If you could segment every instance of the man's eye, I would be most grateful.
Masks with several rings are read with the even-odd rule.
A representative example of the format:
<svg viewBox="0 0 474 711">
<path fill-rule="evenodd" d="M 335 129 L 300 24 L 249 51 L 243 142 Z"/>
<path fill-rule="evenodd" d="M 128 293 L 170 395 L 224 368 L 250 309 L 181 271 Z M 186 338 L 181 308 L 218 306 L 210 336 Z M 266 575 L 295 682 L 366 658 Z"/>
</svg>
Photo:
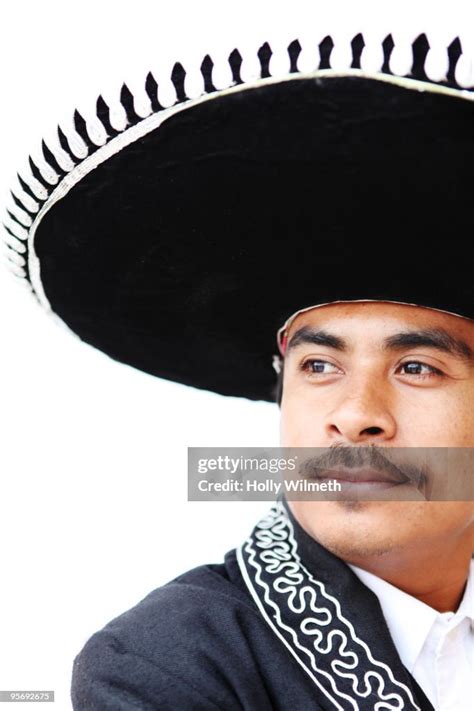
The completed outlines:
<svg viewBox="0 0 474 711">
<path fill-rule="evenodd" d="M 339 368 L 333 364 L 329 362 L 321 360 L 316 360 L 312 359 L 305 361 L 302 365 L 302 369 L 310 374 L 332 374 L 340 372 Z"/>
<path fill-rule="evenodd" d="M 404 374 L 418 376 L 423 376 L 442 375 L 442 372 L 436 368 L 420 362 L 414 361 L 403 363 L 400 367 L 400 371 Z"/>
</svg>

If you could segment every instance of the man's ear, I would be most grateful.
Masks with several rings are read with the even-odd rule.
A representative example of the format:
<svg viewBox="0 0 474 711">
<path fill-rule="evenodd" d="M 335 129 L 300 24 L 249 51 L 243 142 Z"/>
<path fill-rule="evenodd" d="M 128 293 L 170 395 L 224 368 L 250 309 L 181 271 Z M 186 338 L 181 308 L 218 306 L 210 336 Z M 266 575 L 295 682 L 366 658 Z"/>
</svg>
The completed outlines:
<svg viewBox="0 0 474 711">
<path fill-rule="evenodd" d="M 272 366 L 276 373 L 279 375 L 283 366 L 283 361 L 280 355 L 279 355 L 274 354 L 272 360 Z"/>
<path fill-rule="evenodd" d="M 274 398 L 277 404 L 280 406 L 282 397 L 283 385 L 284 363 L 283 359 L 278 355 L 274 355 L 272 364 L 274 369 L 277 374 L 277 380 L 274 389 Z"/>
</svg>

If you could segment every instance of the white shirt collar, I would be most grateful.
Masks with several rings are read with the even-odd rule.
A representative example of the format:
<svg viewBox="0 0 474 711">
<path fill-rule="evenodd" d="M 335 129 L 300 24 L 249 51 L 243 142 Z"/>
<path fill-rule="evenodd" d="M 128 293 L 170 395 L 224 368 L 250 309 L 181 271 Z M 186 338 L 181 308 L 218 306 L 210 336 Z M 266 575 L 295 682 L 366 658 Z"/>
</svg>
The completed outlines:
<svg viewBox="0 0 474 711">
<path fill-rule="evenodd" d="M 465 617 L 470 620 L 471 624 L 474 624 L 474 559 L 471 560 L 469 576 L 468 578 L 464 595 L 460 605 L 455 615 L 456 618 L 462 619 Z"/>
<path fill-rule="evenodd" d="M 440 613 L 414 597 L 406 593 L 380 578 L 356 566 L 348 565 L 362 582 L 377 595 L 391 635 L 402 662 L 411 673 L 433 625 L 437 619 L 442 619 L 456 625 L 464 618 L 468 618 L 472 626 L 474 619 L 474 561 L 471 561 L 469 576 L 463 598 L 456 613 Z"/>
</svg>

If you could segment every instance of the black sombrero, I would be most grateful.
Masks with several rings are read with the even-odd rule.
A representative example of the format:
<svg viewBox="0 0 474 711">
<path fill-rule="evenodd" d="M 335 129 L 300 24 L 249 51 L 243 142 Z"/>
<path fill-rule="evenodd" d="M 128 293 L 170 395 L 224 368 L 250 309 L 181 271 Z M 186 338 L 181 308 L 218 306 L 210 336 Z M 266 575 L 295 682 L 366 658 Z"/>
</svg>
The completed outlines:
<svg viewBox="0 0 474 711">
<path fill-rule="evenodd" d="M 331 56 L 341 56 L 330 37 L 311 47 L 294 40 L 276 62 L 270 44 L 263 44 L 256 57 L 260 76 L 247 78 L 243 70 L 248 58 L 233 50 L 225 67 L 215 67 L 209 54 L 194 72 L 176 64 L 170 81 L 146 77 L 146 110 L 124 85 L 119 106 L 126 119 L 119 128 L 113 107 L 100 98 L 93 118 L 75 114 L 75 135 L 59 130 L 57 145 L 43 145 L 44 163 L 31 163 L 31 175 L 22 175 L 6 225 L 10 260 L 16 273 L 29 281 L 38 298 L 84 340 L 116 359 L 163 378 L 224 394 L 270 400 L 275 377 L 271 366 L 277 330 L 293 311 L 316 304 L 342 300 L 374 299 L 419 304 L 474 319 L 471 218 L 474 153 L 474 93 L 463 73 L 465 62 L 460 40 L 454 36 L 447 47 L 433 47 L 425 34 L 414 41 L 409 66 L 394 71 L 395 46 L 390 34 L 369 58 L 362 34 L 352 39 L 345 67 L 331 65 Z"/>
</svg>

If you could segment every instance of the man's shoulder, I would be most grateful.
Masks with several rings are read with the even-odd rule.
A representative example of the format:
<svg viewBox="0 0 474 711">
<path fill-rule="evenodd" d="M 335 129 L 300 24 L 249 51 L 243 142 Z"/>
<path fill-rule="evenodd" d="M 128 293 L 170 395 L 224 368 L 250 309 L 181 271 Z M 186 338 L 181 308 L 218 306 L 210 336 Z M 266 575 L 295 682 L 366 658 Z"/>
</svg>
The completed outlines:
<svg viewBox="0 0 474 711">
<path fill-rule="evenodd" d="M 87 708 L 84 698 L 91 708 L 107 707 L 107 698 L 100 695 L 114 686 L 113 704 L 119 709 L 117 693 L 146 694 L 148 690 L 153 698 L 167 690 L 176 700 L 189 686 L 193 687 L 186 692 L 195 696 L 207 674 L 211 688 L 219 665 L 224 675 L 230 659 L 235 660 L 246 648 L 246 636 L 262 623 L 256 606 L 240 579 L 234 550 L 226 554 L 225 563 L 202 565 L 186 572 L 152 592 L 134 607 L 108 623 L 103 629 L 91 637 L 75 661 L 73 679 L 73 697 L 77 709 Z M 202 708 L 214 708 L 208 697 Z M 125 701 L 123 708 L 134 708 L 131 704 Z"/>
<path fill-rule="evenodd" d="M 134 646 L 145 644 L 150 652 L 150 645 L 158 640 L 160 647 L 167 646 L 169 633 L 176 645 L 177 630 L 181 629 L 189 635 L 194 632 L 203 634 L 203 626 L 210 632 L 213 626 L 212 621 L 227 615 L 232 615 L 235 610 L 245 609 L 251 614 L 257 614 L 257 609 L 252 599 L 245 588 L 239 584 L 238 578 L 229 576 L 229 565 L 233 566 L 235 553 L 231 552 L 226 557 L 226 563 L 202 565 L 187 571 L 164 585 L 154 590 L 135 606 L 109 623 L 105 630 L 120 637 Z M 140 633 L 146 630 L 144 639 Z"/>
</svg>

